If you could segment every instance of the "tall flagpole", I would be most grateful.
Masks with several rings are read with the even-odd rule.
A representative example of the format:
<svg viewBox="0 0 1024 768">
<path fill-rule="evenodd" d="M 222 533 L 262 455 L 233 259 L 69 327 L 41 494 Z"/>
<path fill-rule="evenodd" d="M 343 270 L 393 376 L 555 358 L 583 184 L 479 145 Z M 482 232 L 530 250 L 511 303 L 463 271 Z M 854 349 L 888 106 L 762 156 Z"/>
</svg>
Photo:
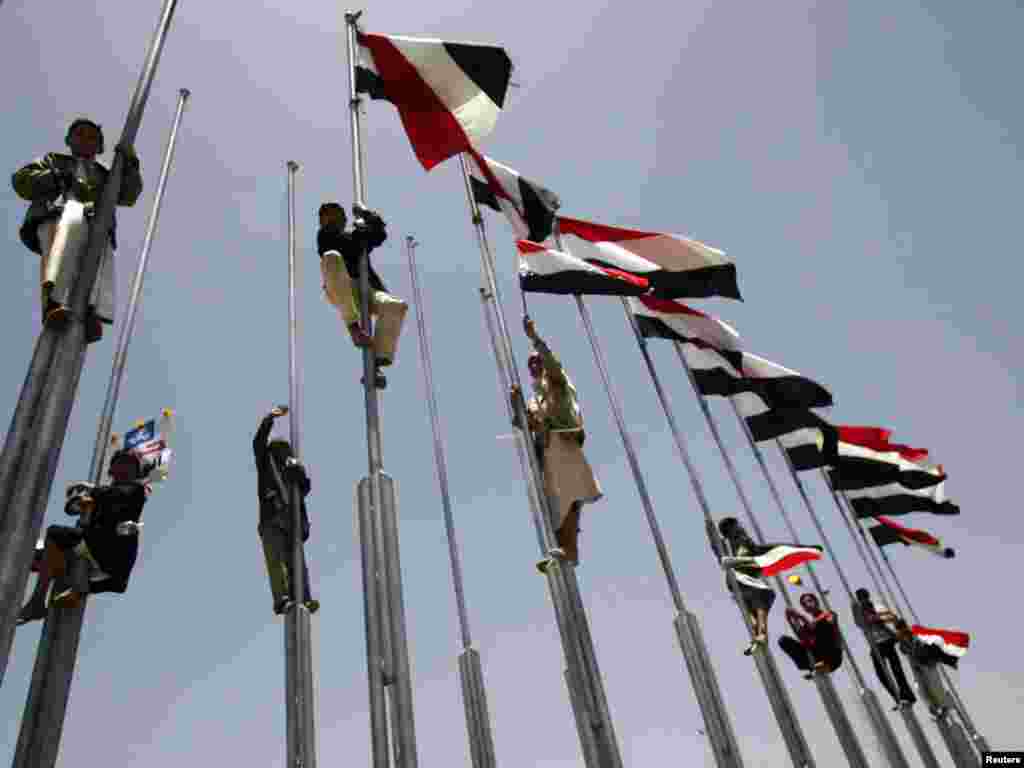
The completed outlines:
<svg viewBox="0 0 1024 768">
<path fill-rule="evenodd" d="M 545 569 L 566 661 L 565 676 L 586 766 L 590 768 L 619 768 L 623 765 L 584 608 L 573 568 L 556 559 Z M 493 331 L 492 339 L 501 380 L 508 383 L 514 395 L 509 404 L 510 416 L 515 427 L 520 458 L 524 465 L 528 499 L 541 553 L 548 556 L 556 541 L 539 463 L 529 431 L 525 403 L 512 349 L 511 337 L 506 323 L 492 255 L 479 209 L 473 196 L 465 155 L 460 155 L 459 160 L 468 205 L 481 256 L 484 285 L 481 290 L 481 298 L 490 311 L 489 330 Z"/>
<path fill-rule="evenodd" d="M 84 596 L 75 607 L 51 606 L 44 624 L 13 762 L 13 768 L 51 768 L 56 763 L 87 600 Z M 144 241 L 132 287 L 125 321 L 121 328 L 90 467 L 90 479 L 97 484 L 102 480 L 101 474 L 126 362 L 127 352 L 142 296 L 142 288 L 176 144 L 178 129 L 190 91 L 181 89 L 176 113 L 172 125 Z M 154 47 L 161 46 L 171 12 L 166 10 L 153 42 Z M 80 557 L 71 558 L 69 566 L 79 573 L 88 566 Z M 64 341 L 69 347 L 73 339 L 70 329 Z M 151 50 L 150 61 L 156 59 Z"/>
<path fill-rule="evenodd" d="M 389 768 L 391 757 L 388 747 L 387 709 L 390 703 L 391 737 L 395 768 L 414 768 L 418 765 L 413 708 L 411 676 L 407 640 L 399 548 L 397 498 L 394 480 L 383 471 L 379 397 L 376 385 L 377 367 L 373 345 L 363 348 L 363 368 L 367 437 L 368 473 L 357 485 L 356 501 L 361 543 L 370 699 L 371 743 L 374 768 Z M 353 184 L 353 218 L 358 219 L 366 197 L 366 177 L 361 136 L 360 98 L 356 90 L 356 52 L 359 12 L 345 12 L 348 65 Z M 368 251 L 364 248 L 360 258 L 359 292 L 362 330 L 372 337 Z"/>
<path fill-rule="evenodd" d="M 125 165 L 125 147 L 133 146 L 176 4 L 176 0 L 166 0 L 135 90 L 108 178 L 91 224 L 89 236 L 69 303 L 72 310 L 71 320 L 63 329 L 45 329 L 39 339 L 4 446 L 0 479 L 7 505 L 0 523 L 0 664 L 5 671 L 19 607 L 28 580 L 34 547 L 38 538 L 86 355 L 85 324 L 88 303 L 97 277 L 102 252 L 106 249 Z"/>
<path fill-rule="evenodd" d="M 425 387 L 434 441 L 434 452 L 449 552 L 449 558 L 463 650 L 458 659 L 464 707 L 473 768 L 496 768 L 496 759 L 479 653 L 472 646 L 472 640 L 464 592 L 462 572 L 450 498 L 446 463 L 440 425 L 430 349 L 426 329 L 425 311 L 415 256 L 415 248 L 419 245 L 412 236 L 407 236 L 406 242 L 411 284 L 416 315 Z"/>
<path fill-rule="evenodd" d="M 874 692 L 867 684 L 854 655 L 847 643 L 845 633 L 839 631 L 845 655 L 861 701 L 867 713 L 870 725 L 892 768 L 909 768 L 909 764 L 896 737 L 891 725 L 886 717 Z M 728 398 L 731 407 L 749 444 L 777 507 L 791 536 L 797 541 L 799 537 L 794 524 L 783 502 L 778 488 L 770 472 L 763 453 L 732 398 Z M 806 567 L 816 591 L 826 609 L 833 612 L 828 592 L 822 585 L 812 564 L 808 563 Z"/>
<path fill-rule="evenodd" d="M 312 662 L 310 613 L 305 601 L 307 592 L 302 510 L 302 490 L 297 482 L 292 481 L 287 484 L 292 518 L 292 536 L 291 569 L 292 603 L 285 617 L 284 632 L 286 687 L 287 757 L 289 768 L 316 768 L 315 707 Z M 297 306 L 295 178 L 300 166 L 296 161 L 287 161 L 288 224 L 288 271 L 289 413 L 290 441 L 295 462 L 301 461 L 300 445 L 301 409 L 297 344 Z"/>
<path fill-rule="evenodd" d="M 867 761 L 841 700 L 836 692 L 829 674 L 813 673 L 814 681 L 824 708 L 831 722 L 848 762 L 855 768 L 866 768 Z M 737 470 L 724 444 L 708 403 L 699 390 L 696 380 L 682 351 L 680 343 L 676 341 L 674 345 L 678 358 L 690 384 L 710 432 L 717 446 L 756 536 L 764 544 L 766 537 L 753 511 L 752 506 L 742 487 Z M 775 577 L 776 587 L 781 593 L 788 610 L 794 609 L 792 599 L 780 577 Z M 791 530 L 791 534 L 796 538 L 796 532 Z"/>
<path fill-rule="evenodd" d="M 716 760 L 720 766 L 742 766 L 742 760 L 727 713 L 721 706 L 721 695 L 717 688 L 717 681 L 712 670 L 705 669 L 705 659 L 698 649 L 702 639 L 696 617 L 686 608 L 668 552 L 623 414 L 621 405 L 613 390 L 607 364 L 596 337 L 589 312 L 581 296 L 576 295 L 575 300 L 623 444 L 668 587 L 676 614 L 673 621 L 690 678 L 708 730 Z M 564 248 L 560 236 L 555 232 L 560 248 Z"/>
</svg>

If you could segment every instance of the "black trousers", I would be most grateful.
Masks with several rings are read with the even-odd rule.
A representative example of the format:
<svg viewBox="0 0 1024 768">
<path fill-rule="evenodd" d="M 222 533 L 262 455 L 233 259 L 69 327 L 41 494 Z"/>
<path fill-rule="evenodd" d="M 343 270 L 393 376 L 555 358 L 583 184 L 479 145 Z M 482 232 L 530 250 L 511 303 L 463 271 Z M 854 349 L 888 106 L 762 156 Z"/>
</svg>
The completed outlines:
<svg viewBox="0 0 1024 768">
<path fill-rule="evenodd" d="M 259 527 L 271 592 L 275 609 L 286 599 L 292 596 L 292 534 L 278 525 L 268 524 Z M 311 598 L 308 569 L 303 550 L 303 560 L 302 565 L 304 573 L 305 595 L 303 600 L 308 602 Z"/>
<path fill-rule="evenodd" d="M 896 649 L 896 640 L 892 640 L 876 643 L 871 656 L 877 677 L 883 686 L 897 702 L 901 700 L 912 702 L 916 702 L 916 698 L 911 687 L 908 682 Z M 889 669 L 885 668 L 887 661 Z M 891 669 L 891 677 L 889 673 Z"/>
<path fill-rule="evenodd" d="M 837 642 L 832 631 L 822 631 L 816 633 L 815 649 L 818 661 L 824 662 L 830 672 L 838 669 L 842 662 L 842 647 Z M 814 660 L 806 648 L 796 639 L 790 636 L 782 635 L 778 640 L 779 646 L 793 661 L 797 668 L 803 671 L 810 671 L 813 667 Z"/>
</svg>

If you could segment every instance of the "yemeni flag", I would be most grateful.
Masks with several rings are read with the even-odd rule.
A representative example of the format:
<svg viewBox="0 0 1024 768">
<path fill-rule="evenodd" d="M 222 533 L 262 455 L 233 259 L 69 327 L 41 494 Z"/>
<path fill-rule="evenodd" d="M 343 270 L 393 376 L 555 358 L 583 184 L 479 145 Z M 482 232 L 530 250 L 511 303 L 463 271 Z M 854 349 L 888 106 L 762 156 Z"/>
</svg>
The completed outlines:
<svg viewBox="0 0 1024 768">
<path fill-rule="evenodd" d="M 911 626 L 911 630 L 917 640 L 923 643 L 934 646 L 942 652 L 943 656 L 942 661 L 948 665 L 955 668 L 958 662 L 966 653 L 969 646 L 970 638 L 969 634 L 961 631 L 947 630 L 920 626 L 915 624 Z"/>
<path fill-rule="evenodd" d="M 477 204 L 489 207 L 505 215 L 512 227 L 517 238 L 540 243 L 550 237 L 553 231 L 556 212 L 560 205 L 559 197 L 546 188 L 524 178 L 512 169 L 471 149 L 468 150 L 471 187 Z"/>
<path fill-rule="evenodd" d="M 829 473 L 833 488 L 838 491 L 855 491 L 897 485 L 911 491 L 920 491 L 941 484 L 947 477 L 940 469 L 908 460 L 898 451 L 878 451 L 843 440 L 844 430 L 839 427 L 838 459 Z"/>
<path fill-rule="evenodd" d="M 878 525 L 872 526 L 868 530 L 877 546 L 881 548 L 898 543 L 907 546 L 916 546 L 944 558 L 953 558 L 956 554 L 952 548 L 943 548 L 940 540 L 925 531 L 905 527 L 883 516 L 875 518 Z"/>
<path fill-rule="evenodd" d="M 558 294 L 591 295 L 637 295 L 649 291 L 649 285 L 645 278 L 611 269 L 592 265 L 568 254 L 531 241 L 519 240 L 517 244 L 520 259 L 519 274 L 522 291 Z"/>
<path fill-rule="evenodd" d="M 690 307 L 678 301 L 650 296 L 641 296 L 629 299 L 630 307 L 642 335 L 646 338 L 660 338 L 689 343 L 702 343 L 722 352 L 739 352 L 741 348 L 740 337 L 732 327 L 720 320 Z"/>
<path fill-rule="evenodd" d="M 907 487 L 899 482 L 845 491 L 845 495 L 852 507 L 858 519 L 875 518 L 879 516 L 897 516 L 917 512 L 926 512 L 939 515 L 960 515 L 960 507 L 946 498 L 944 481 L 930 487 L 915 489 Z"/>
<path fill-rule="evenodd" d="M 770 577 L 812 561 L 820 560 L 822 556 L 822 547 L 782 544 L 772 546 L 767 552 L 753 558 L 764 577 Z"/>
<path fill-rule="evenodd" d="M 505 49 L 495 46 L 449 42 L 435 39 L 359 33 L 356 72 L 356 89 L 374 99 L 389 100 L 397 109 L 414 152 L 425 169 L 429 170 L 451 156 L 467 150 L 491 133 L 503 106 L 511 74 L 512 63 Z"/>
<path fill-rule="evenodd" d="M 741 299 L 737 283 L 735 265 L 722 251 L 679 235 L 626 229 L 559 216 L 557 222 L 566 250 L 589 263 L 641 276 L 649 280 L 654 295 L 664 298 L 704 298 L 713 296 Z"/>
<path fill-rule="evenodd" d="M 880 452 L 896 452 L 909 461 L 922 462 L 928 458 L 929 453 L 926 449 L 914 448 L 901 444 L 896 444 L 889 442 L 893 431 L 880 427 L 843 425 L 838 425 L 840 435 L 839 439 L 845 442 L 854 444 Z"/>
</svg>

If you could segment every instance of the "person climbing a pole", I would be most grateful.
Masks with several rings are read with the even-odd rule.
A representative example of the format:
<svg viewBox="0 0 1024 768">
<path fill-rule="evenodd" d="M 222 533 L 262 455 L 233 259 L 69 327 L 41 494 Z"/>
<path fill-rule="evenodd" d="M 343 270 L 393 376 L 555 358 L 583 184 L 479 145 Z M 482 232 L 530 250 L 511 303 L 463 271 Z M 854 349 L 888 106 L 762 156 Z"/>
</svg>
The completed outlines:
<svg viewBox="0 0 1024 768">
<path fill-rule="evenodd" d="M 757 545 L 735 517 L 726 517 L 719 522 L 718 529 L 730 552 L 722 559 L 723 567 L 730 568 L 736 581 L 739 592 L 737 596 L 745 607 L 753 632 L 750 644 L 744 651 L 744 655 L 751 655 L 758 646 L 764 646 L 767 642 L 768 624 L 768 615 L 776 597 L 774 590 L 762 577 L 760 567 L 748 561 L 752 558 L 769 550 L 775 545 Z"/>
<path fill-rule="evenodd" d="M 292 576 L 294 516 L 291 506 L 291 487 L 297 485 L 300 492 L 302 541 L 309 540 L 310 527 L 305 500 L 311 489 L 311 482 L 303 465 L 295 459 L 290 444 L 282 438 L 270 436 L 275 420 L 288 413 L 288 408 L 282 405 L 274 408 L 263 418 L 254 437 L 253 446 L 258 478 L 259 517 L 258 532 L 261 539 L 273 602 L 273 612 L 279 615 L 287 613 L 294 601 Z M 304 604 L 312 614 L 319 609 L 319 601 L 312 599 L 308 571 L 303 550 L 303 568 L 305 589 Z"/>
<path fill-rule="evenodd" d="M 360 263 L 363 252 L 368 255 L 387 239 L 385 221 L 375 212 L 353 205 L 353 229 L 346 232 L 346 211 L 338 202 L 326 202 L 319 207 L 320 228 L 317 239 L 325 295 L 328 301 L 337 308 L 355 346 L 360 348 L 372 346 L 375 356 L 375 385 L 379 388 L 386 387 L 386 378 L 379 369 L 393 364 L 398 341 L 408 306 L 404 301 L 388 292 L 383 282 L 368 260 L 368 277 L 370 289 L 370 311 L 377 319 L 372 338 L 361 324 Z"/>
<path fill-rule="evenodd" d="M 49 153 L 13 173 L 12 184 L 18 196 L 31 203 L 19 232 L 21 241 L 33 252 L 40 255 L 41 304 L 43 324 L 49 327 L 58 327 L 70 318 L 71 293 L 87 249 L 90 230 L 109 175 L 109 170 L 95 158 L 104 152 L 104 138 L 101 126 L 88 118 L 79 117 L 69 125 L 65 138 L 71 154 Z M 112 221 L 109 241 L 104 246 L 86 317 L 86 339 L 90 344 L 102 338 L 102 326 L 114 321 L 115 293 L 113 253 L 116 248 L 116 222 Z M 117 205 L 132 207 L 141 195 L 143 184 L 139 161 L 132 145 L 118 147 L 124 157 L 123 170 Z"/>
<path fill-rule="evenodd" d="M 553 517 L 557 546 L 537 567 L 544 573 L 553 557 L 576 565 L 579 561 L 578 539 L 583 505 L 599 500 L 603 494 L 582 449 L 585 439 L 582 415 L 575 388 L 559 360 L 537 333 L 533 321 L 525 315 L 524 330 L 536 350 L 527 361 L 535 392 L 526 405 L 528 424 L 543 471 L 544 488 Z M 515 386 L 512 391 L 514 414 L 522 394 Z"/>
<path fill-rule="evenodd" d="M 80 518 L 78 527 L 54 525 L 47 529 L 42 560 L 38 566 L 38 580 L 32 595 L 20 613 L 18 623 L 22 624 L 45 618 L 47 613 L 46 597 L 52 582 L 56 584 L 50 603 L 70 607 L 76 605 L 83 595 L 107 592 L 125 593 L 137 558 L 142 511 L 147 499 L 147 488 L 141 477 L 142 467 L 138 455 L 123 449 L 111 457 L 109 472 L 113 482 L 102 487 L 80 482 L 69 486 L 65 512 Z M 86 561 L 86 568 L 71 568 L 70 557 L 77 557 Z"/>
<path fill-rule="evenodd" d="M 882 685 L 896 702 L 896 709 L 911 706 L 916 702 L 916 698 L 904 672 L 897 650 L 897 633 L 890 625 L 896 621 L 898 617 L 884 606 L 874 603 L 867 589 L 861 588 L 856 590 L 852 610 L 855 623 L 864 633 L 871 648 L 871 656 L 876 675 Z"/>
<path fill-rule="evenodd" d="M 778 639 L 779 646 L 793 661 L 797 668 L 804 672 L 805 679 L 812 679 L 815 673 L 833 673 L 842 663 L 843 650 L 836 615 L 830 611 L 823 610 L 816 595 L 806 592 L 800 598 L 800 605 L 810 618 L 794 610 L 786 610 L 786 616 L 797 637 L 785 635 Z"/>
<path fill-rule="evenodd" d="M 941 649 L 934 645 L 923 642 L 916 636 L 903 619 L 895 619 L 894 624 L 895 635 L 900 650 L 907 658 L 918 684 L 920 691 L 928 705 L 929 711 L 937 720 L 943 718 L 949 710 L 950 702 L 938 670 L 938 663 L 945 663 L 955 666 L 955 661 L 951 663 Z"/>
</svg>

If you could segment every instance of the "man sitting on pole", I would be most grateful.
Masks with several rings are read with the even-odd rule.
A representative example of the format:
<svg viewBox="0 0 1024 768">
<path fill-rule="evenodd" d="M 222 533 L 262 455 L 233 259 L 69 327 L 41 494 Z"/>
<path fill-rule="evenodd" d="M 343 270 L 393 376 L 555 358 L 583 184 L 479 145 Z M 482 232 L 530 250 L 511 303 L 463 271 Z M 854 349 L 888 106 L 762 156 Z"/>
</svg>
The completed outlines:
<svg viewBox="0 0 1024 768">
<path fill-rule="evenodd" d="M 328 301 L 338 309 L 356 347 L 372 346 L 375 354 L 375 385 L 379 388 L 386 387 L 386 379 L 378 368 L 393 365 L 399 336 L 408 307 L 405 302 L 387 292 L 385 285 L 368 260 L 371 313 L 378 318 L 372 339 L 361 325 L 360 263 L 363 252 L 368 254 L 386 240 L 385 223 L 377 213 L 353 205 L 354 226 L 351 232 L 345 232 L 346 216 L 344 208 L 336 202 L 325 202 L 319 209 L 320 228 L 317 236 L 324 290 Z"/>
<path fill-rule="evenodd" d="M 841 665 L 843 652 L 841 639 L 835 613 L 823 610 L 816 595 L 808 592 L 799 597 L 801 606 L 810 617 L 810 621 L 797 611 L 787 610 L 787 618 L 796 635 L 796 639 L 787 635 L 781 636 L 778 641 L 779 646 L 793 661 L 797 668 L 805 672 L 804 679 L 812 679 L 815 673 L 832 673 Z"/>
<path fill-rule="evenodd" d="M 300 491 L 302 541 L 309 540 L 310 529 L 305 500 L 311 489 L 311 483 L 303 465 L 295 459 L 290 444 L 282 438 L 269 438 L 275 420 L 289 412 L 284 405 L 273 408 L 263 419 L 254 437 L 253 447 L 258 476 L 259 519 L 258 530 L 261 539 L 273 602 L 274 614 L 286 614 L 293 604 L 292 571 L 293 554 L 294 516 L 291 506 L 291 485 L 297 484 Z M 303 568 L 305 589 L 304 602 L 311 613 L 319 609 L 319 602 L 312 599 L 307 567 L 303 550 Z"/>
<path fill-rule="evenodd" d="M 122 450 L 111 458 L 109 472 L 114 481 L 110 485 L 94 487 L 87 483 L 78 483 L 69 487 L 65 511 L 70 515 L 80 515 L 79 527 L 53 525 L 47 529 L 43 559 L 38 568 L 38 582 L 31 597 L 19 615 L 18 624 L 43 619 L 47 614 L 46 598 L 52 579 L 57 578 L 62 583 L 51 599 L 51 603 L 74 607 L 84 594 L 108 592 L 125 593 L 137 557 L 140 520 L 147 497 L 146 487 L 141 478 L 142 467 L 139 457 L 130 451 Z M 76 555 L 87 563 L 87 568 L 73 568 L 70 559 Z"/>
<path fill-rule="evenodd" d="M 19 233 L 22 241 L 29 249 L 41 256 L 40 280 L 43 323 L 50 327 L 59 326 L 69 318 L 71 293 L 87 248 L 95 207 L 102 198 L 109 171 L 94 158 L 105 150 L 102 127 L 87 118 L 78 118 L 69 125 L 65 140 L 72 154 L 49 153 L 22 168 L 12 176 L 15 193 L 31 203 Z M 112 221 L 109 243 L 104 245 L 86 320 L 86 339 L 92 343 L 102 338 L 102 323 L 113 323 L 115 297 L 113 251 L 116 247 L 115 225 Z M 124 168 L 117 204 L 124 206 L 133 206 L 141 195 L 143 185 L 139 162 L 132 146 L 123 146 Z"/>
<path fill-rule="evenodd" d="M 566 560 L 575 566 L 579 562 L 578 539 L 582 506 L 600 499 L 603 494 L 582 449 L 585 438 L 581 411 L 578 403 L 576 390 L 559 360 L 536 332 L 533 322 L 527 315 L 524 319 L 524 330 L 536 350 L 527 361 L 533 382 L 534 394 L 526 405 L 528 423 L 543 470 L 544 488 L 552 515 L 558 547 L 550 552 L 550 556 Z M 551 558 L 539 562 L 538 567 L 544 573 Z M 512 394 L 514 401 L 522 394 L 514 389 Z"/>
<path fill-rule="evenodd" d="M 896 710 L 916 703 L 916 698 L 908 682 L 896 650 L 897 632 L 887 625 L 897 620 L 897 616 L 884 606 L 873 603 L 868 590 L 861 588 L 856 590 L 852 610 L 855 622 L 863 631 L 871 647 L 871 657 L 876 674 L 880 682 L 896 702 Z"/>
</svg>

